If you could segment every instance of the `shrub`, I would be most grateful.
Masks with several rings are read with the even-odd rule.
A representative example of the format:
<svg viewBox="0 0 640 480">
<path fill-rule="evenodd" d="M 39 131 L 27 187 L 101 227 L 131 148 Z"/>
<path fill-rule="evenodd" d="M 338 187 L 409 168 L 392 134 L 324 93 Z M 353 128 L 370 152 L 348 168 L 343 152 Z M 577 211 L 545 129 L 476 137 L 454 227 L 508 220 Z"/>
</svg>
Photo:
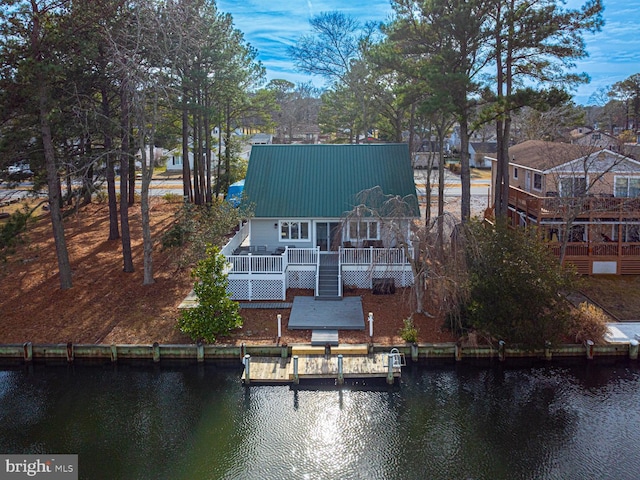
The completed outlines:
<svg viewBox="0 0 640 480">
<path fill-rule="evenodd" d="M 578 307 L 577 310 L 573 313 L 570 327 L 572 335 L 575 335 L 576 342 L 581 343 L 590 340 L 597 344 L 602 343 L 607 330 L 606 324 L 610 321 L 608 316 L 601 308 L 583 301 Z"/>
<path fill-rule="evenodd" d="M 466 236 L 466 257 L 469 273 L 468 285 L 469 291 L 469 301 L 463 311 L 472 326 L 490 338 L 503 339 L 509 343 L 534 348 L 542 346 L 546 341 L 557 342 L 568 332 L 570 313 L 568 302 L 559 292 L 572 290 L 575 277 L 573 272 L 563 269 L 542 240 L 535 228 L 510 228 L 502 221 L 494 227 L 485 227 L 480 224 L 471 224 Z"/>
<path fill-rule="evenodd" d="M 191 276 L 197 280 L 194 286 L 194 291 L 198 301 L 197 306 L 182 311 L 178 324 L 179 329 L 196 341 L 203 340 L 210 343 L 214 343 L 217 336 L 227 334 L 232 330 L 242 326 L 242 319 L 239 313 L 239 304 L 231 299 L 227 291 L 228 280 L 225 272 L 226 260 L 217 247 L 208 246 L 205 259 L 199 261 Z"/>
<path fill-rule="evenodd" d="M 416 343 L 418 339 L 418 335 L 419 331 L 415 325 L 412 316 L 403 320 L 403 325 L 400 330 L 400 337 L 408 343 Z"/>
<path fill-rule="evenodd" d="M 12 213 L 4 225 L 0 225 L 0 259 L 4 261 L 8 255 L 13 254 L 18 244 L 24 243 L 24 234 L 26 233 L 33 211 L 25 204 L 22 209 Z"/>
</svg>

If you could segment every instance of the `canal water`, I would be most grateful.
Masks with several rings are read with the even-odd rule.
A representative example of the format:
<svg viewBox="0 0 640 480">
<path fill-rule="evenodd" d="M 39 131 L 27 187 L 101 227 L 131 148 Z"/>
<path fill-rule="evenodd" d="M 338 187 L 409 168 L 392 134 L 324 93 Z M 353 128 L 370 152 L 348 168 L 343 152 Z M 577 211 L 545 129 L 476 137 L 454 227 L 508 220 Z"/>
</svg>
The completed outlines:
<svg viewBox="0 0 640 480">
<path fill-rule="evenodd" d="M 341 387 L 319 384 L 293 389 L 288 386 L 241 386 L 239 369 L 210 366 L 161 367 L 139 366 L 24 366 L 0 369 L 0 453 L 79 454 L 80 479 L 541 479 L 640 479 L 640 370 L 634 362 L 615 365 L 545 366 L 526 368 L 455 366 L 416 366 L 404 368 L 401 384 L 389 388 L 385 383 L 358 382 Z"/>
</svg>

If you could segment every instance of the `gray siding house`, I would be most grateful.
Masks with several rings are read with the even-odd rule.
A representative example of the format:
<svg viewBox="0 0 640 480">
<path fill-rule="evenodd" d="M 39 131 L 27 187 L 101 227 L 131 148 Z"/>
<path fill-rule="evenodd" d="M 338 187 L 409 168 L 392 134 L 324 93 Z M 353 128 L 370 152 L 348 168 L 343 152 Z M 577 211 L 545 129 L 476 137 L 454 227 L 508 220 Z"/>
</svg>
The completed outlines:
<svg viewBox="0 0 640 480">
<path fill-rule="evenodd" d="M 254 215 L 223 251 L 231 265 L 229 276 L 230 289 L 234 299 L 278 299 L 286 297 L 286 288 L 315 288 L 316 296 L 341 297 L 343 285 L 370 289 L 377 279 L 392 280 L 396 286 L 407 286 L 413 281 L 406 255 L 411 247 L 409 238 L 412 222 L 420 216 L 408 147 L 404 144 L 360 145 L 255 145 L 252 149 L 245 181 L 243 202 L 253 207 Z M 366 200 L 361 192 L 378 192 Z M 391 204 L 402 207 L 389 210 Z M 322 275 L 320 270 L 331 273 Z"/>
</svg>

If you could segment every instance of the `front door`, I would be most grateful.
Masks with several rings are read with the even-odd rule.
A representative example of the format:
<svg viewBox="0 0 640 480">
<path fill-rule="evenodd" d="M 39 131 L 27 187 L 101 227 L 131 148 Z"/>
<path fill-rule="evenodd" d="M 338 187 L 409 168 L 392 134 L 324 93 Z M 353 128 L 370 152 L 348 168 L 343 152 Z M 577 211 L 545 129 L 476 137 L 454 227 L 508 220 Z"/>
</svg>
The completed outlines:
<svg viewBox="0 0 640 480">
<path fill-rule="evenodd" d="M 316 246 L 320 247 L 320 251 L 337 251 L 341 241 L 341 234 L 340 223 L 336 222 L 316 222 Z"/>
</svg>

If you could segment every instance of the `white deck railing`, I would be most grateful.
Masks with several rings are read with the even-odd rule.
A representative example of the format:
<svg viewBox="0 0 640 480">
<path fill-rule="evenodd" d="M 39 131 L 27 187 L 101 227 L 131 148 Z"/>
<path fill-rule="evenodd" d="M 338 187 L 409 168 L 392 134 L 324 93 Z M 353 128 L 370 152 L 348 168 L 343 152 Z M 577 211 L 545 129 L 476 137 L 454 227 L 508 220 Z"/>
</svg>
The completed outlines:
<svg viewBox="0 0 640 480">
<path fill-rule="evenodd" d="M 230 273 L 234 274 L 237 273 L 281 273 L 285 271 L 285 259 L 283 255 L 274 256 L 276 255 L 255 255 L 250 254 L 246 255 L 236 255 L 226 256 L 232 266 Z"/>
<path fill-rule="evenodd" d="M 319 259 L 320 253 L 318 248 L 287 248 L 282 255 L 258 255 L 254 254 L 232 255 L 227 255 L 228 260 L 232 266 L 230 273 L 234 274 L 249 273 L 284 273 L 289 265 L 306 265 L 317 266 Z M 403 249 L 395 248 L 339 248 L 339 261 L 341 266 L 354 265 L 380 265 L 404 265 L 409 264 Z"/>
<path fill-rule="evenodd" d="M 408 263 L 404 250 L 399 248 L 371 248 L 340 248 L 340 264 L 345 265 L 404 265 Z"/>
<path fill-rule="evenodd" d="M 287 248 L 285 252 L 287 256 L 289 264 L 296 265 L 306 265 L 304 264 L 316 265 L 318 260 L 319 250 L 318 248 Z"/>
<path fill-rule="evenodd" d="M 228 257 L 232 255 L 235 250 L 240 247 L 240 246 L 248 236 L 249 232 L 249 223 L 245 222 L 236 233 L 229 241 L 221 250 L 222 254 Z"/>
</svg>

